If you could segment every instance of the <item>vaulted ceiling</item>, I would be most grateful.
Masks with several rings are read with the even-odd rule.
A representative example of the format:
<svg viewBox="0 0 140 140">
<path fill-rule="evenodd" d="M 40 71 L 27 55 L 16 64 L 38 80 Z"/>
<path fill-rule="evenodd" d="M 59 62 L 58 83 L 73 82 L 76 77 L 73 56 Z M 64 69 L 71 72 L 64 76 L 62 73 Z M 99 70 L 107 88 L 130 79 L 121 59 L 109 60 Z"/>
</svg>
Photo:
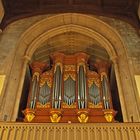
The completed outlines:
<svg viewBox="0 0 140 140">
<path fill-rule="evenodd" d="M 43 61 L 44 62 L 49 60 L 49 56 L 55 52 L 61 52 L 69 55 L 73 54 L 77 52 L 83 52 L 87 53 L 90 57 L 90 59 L 92 62 L 98 60 L 96 59 L 106 60 L 104 61 L 109 61 L 109 56 L 105 49 L 95 40 L 85 35 L 79 33 L 73 32 L 65 32 L 67 33 L 60 34 L 51 38 L 44 43 L 41 47 L 36 50 L 33 56 L 33 60 L 39 61 Z"/>
<path fill-rule="evenodd" d="M 47 14 L 66 13 L 66 12 L 81 13 L 99 15 L 118 18 L 127 21 L 135 27 L 138 28 L 140 27 L 140 24 L 137 12 L 138 10 L 139 0 L 2 0 L 4 5 L 5 13 L 4 17 L 0 25 L 0 28 L 4 28 L 10 23 L 16 20 L 26 17 L 44 14 Z M 65 32 L 67 33 L 60 34 L 51 38 L 48 40 L 34 53 L 33 60 L 44 61 L 48 60 L 50 54 L 56 51 L 62 52 L 66 54 L 73 54 L 77 52 L 84 52 L 90 55 L 92 60 L 98 59 L 109 60 L 109 57 L 105 49 L 100 46 L 100 44 L 93 39 L 79 33 L 73 32 Z"/>
<path fill-rule="evenodd" d="M 140 25 L 138 15 L 137 13 L 138 9 L 139 0 L 2 0 L 3 2 L 4 7 L 5 11 L 5 15 L 1 24 L 1 28 L 3 28 L 8 24 L 15 20 L 26 17 L 41 14 L 48 14 L 52 13 L 53 14 L 57 13 L 72 12 L 84 13 L 89 14 L 102 15 L 112 17 L 116 17 L 127 21 L 132 24 L 137 28 L 138 27 L 139 29 Z"/>
</svg>

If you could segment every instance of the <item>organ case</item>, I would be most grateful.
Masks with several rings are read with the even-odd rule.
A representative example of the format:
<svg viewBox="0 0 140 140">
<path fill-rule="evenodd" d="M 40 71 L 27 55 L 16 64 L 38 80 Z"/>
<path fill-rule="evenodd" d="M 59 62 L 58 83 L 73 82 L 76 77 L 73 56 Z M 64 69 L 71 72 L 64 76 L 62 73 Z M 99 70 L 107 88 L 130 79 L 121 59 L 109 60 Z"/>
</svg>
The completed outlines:
<svg viewBox="0 0 140 140">
<path fill-rule="evenodd" d="M 73 55 L 66 55 L 62 53 L 54 53 L 51 57 L 53 63 L 50 69 L 45 71 L 45 69 L 48 65 L 47 63 L 35 62 L 31 64 L 32 73 L 32 77 L 29 94 L 27 106 L 25 110 L 24 109 L 25 119 L 23 119 L 27 122 L 69 122 L 67 123 L 76 122 L 84 123 L 89 122 L 111 122 L 115 121 L 114 117 L 116 113 L 113 109 L 111 97 L 110 88 L 108 77 L 108 70 L 109 66 L 107 62 L 102 61 L 98 61 L 93 64 L 97 71 L 90 70 L 88 63 L 89 56 L 84 53 L 77 53 Z"/>
</svg>

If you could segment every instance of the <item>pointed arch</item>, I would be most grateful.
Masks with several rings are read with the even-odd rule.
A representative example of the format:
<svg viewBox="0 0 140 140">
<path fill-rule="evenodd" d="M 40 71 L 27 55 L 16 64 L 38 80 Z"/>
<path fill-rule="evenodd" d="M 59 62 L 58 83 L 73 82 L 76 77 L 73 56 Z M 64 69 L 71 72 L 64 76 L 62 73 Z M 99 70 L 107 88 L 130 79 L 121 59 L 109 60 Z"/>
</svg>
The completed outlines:
<svg viewBox="0 0 140 140">
<path fill-rule="evenodd" d="M 41 46 L 46 40 L 56 35 L 67 32 L 72 31 L 83 34 L 95 39 L 101 46 L 105 48 L 114 64 L 114 65 L 117 81 L 119 91 L 119 95 L 123 114 L 123 118 L 126 123 L 128 120 L 128 113 L 126 103 L 126 99 L 124 98 L 124 94 L 122 86 L 122 80 L 120 74 L 120 70 L 118 65 L 120 57 L 123 55 L 124 61 L 128 58 L 126 58 L 125 46 L 119 34 L 112 27 L 100 20 L 92 16 L 82 14 L 72 13 L 66 13 L 64 14 L 58 14 L 42 20 L 36 23 L 25 31 L 20 38 L 18 42 L 15 60 L 18 59 L 25 58 L 20 61 L 14 62 L 13 66 L 15 65 L 19 65 L 19 71 L 20 75 L 19 82 L 16 93 L 15 102 L 15 103 L 11 116 L 11 120 L 15 120 L 17 115 L 19 103 L 23 85 L 26 67 L 27 64 L 31 58 L 35 50 Z M 22 66 L 18 64 L 22 62 Z M 14 67 L 12 70 L 14 71 Z"/>
</svg>

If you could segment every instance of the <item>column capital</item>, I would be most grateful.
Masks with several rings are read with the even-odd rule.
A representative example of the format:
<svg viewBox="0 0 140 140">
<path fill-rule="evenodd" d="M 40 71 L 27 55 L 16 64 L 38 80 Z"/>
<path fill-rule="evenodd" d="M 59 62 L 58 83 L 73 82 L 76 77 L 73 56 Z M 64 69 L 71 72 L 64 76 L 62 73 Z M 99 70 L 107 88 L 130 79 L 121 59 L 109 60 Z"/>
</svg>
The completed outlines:
<svg viewBox="0 0 140 140">
<path fill-rule="evenodd" d="M 25 62 L 29 62 L 31 59 L 29 56 L 25 55 L 23 58 Z"/>
<path fill-rule="evenodd" d="M 112 57 L 111 58 L 111 59 L 114 64 L 118 63 L 118 57 L 116 56 Z"/>
</svg>

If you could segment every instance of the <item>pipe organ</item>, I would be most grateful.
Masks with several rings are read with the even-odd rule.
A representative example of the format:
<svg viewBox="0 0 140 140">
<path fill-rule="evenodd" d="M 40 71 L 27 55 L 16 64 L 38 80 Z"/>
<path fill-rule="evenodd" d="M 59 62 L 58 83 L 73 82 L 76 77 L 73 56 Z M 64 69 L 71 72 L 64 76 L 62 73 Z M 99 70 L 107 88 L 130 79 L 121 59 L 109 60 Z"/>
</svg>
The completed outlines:
<svg viewBox="0 0 140 140">
<path fill-rule="evenodd" d="M 28 100 L 26 109 L 23 112 L 25 116 L 24 122 L 29 122 L 68 122 L 66 123 L 77 122 L 83 123 L 90 122 L 115 122 L 114 117 L 116 113 L 113 109 L 110 90 L 110 86 L 108 78 L 108 74 L 109 64 L 106 62 L 101 61 L 97 61 L 92 65 L 98 70 L 96 71 L 90 70 L 88 63 L 89 56 L 84 53 L 77 53 L 73 55 L 66 55 L 62 53 L 54 53 L 51 57 L 53 64 L 49 70 L 45 70 L 48 64 L 40 62 L 34 62 L 31 64 L 32 74 L 32 79 L 30 83 L 30 88 Z"/>
</svg>

